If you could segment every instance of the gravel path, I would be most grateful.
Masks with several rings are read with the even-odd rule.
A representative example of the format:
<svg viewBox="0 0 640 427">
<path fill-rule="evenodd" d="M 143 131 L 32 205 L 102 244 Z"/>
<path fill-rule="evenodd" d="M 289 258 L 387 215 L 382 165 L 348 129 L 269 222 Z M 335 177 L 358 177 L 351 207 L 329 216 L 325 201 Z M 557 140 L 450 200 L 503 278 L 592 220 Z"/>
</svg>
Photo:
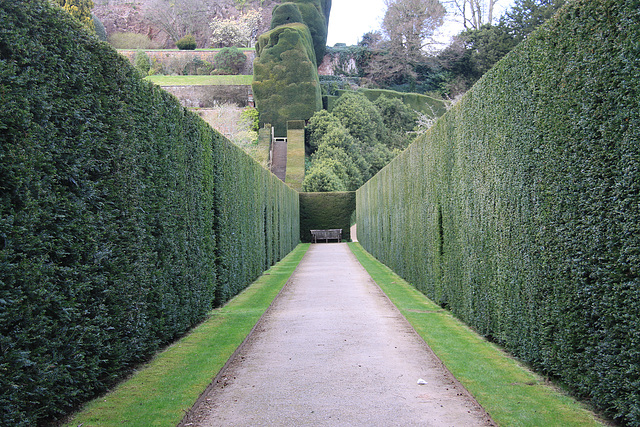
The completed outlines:
<svg viewBox="0 0 640 427">
<path fill-rule="evenodd" d="M 489 417 L 475 401 L 451 375 L 372 280 L 345 244 L 317 244 L 312 245 L 288 284 L 238 353 L 184 420 L 182 425 L 205 426 L 493 426 Z M 423 379 L 427 384 L 419 386 L 418 379 Z"/>
</svg>

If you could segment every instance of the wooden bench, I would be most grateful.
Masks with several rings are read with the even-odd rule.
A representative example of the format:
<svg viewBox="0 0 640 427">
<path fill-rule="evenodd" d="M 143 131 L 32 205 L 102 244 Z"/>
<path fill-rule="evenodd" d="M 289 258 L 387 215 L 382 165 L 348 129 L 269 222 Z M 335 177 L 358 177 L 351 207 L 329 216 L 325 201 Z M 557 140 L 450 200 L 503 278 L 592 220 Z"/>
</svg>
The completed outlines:
<svg viewBox="0 0 640 427">
<path fill-rule="evenodd" d="M 341 241 L 342 233 L 342 229 L 329 229 L 325 230 L 310 230 L 312 237 L 312 242 L 317 244 L 318 239 L 324 239 L 326 244 L 330 240 L 336 240 L 339 244 Z"/>
</svg>

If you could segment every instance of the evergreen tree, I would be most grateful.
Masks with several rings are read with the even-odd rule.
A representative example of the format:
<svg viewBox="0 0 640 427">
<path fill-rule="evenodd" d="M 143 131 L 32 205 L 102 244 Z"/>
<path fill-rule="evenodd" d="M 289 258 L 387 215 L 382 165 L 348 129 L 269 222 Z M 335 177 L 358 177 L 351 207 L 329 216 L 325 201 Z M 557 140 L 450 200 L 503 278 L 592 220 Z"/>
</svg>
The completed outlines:
<svg viewBox="0 0 640 427">
<path fill-rule="evenodd" d="M 59 5 L 71 15 L 77 19 L 81 22 L 88 28 L 92 30 L 95 30 L 91 14 L 91 11 L 94 6 L 93 0 L 52 0 Z"/>
</svg>

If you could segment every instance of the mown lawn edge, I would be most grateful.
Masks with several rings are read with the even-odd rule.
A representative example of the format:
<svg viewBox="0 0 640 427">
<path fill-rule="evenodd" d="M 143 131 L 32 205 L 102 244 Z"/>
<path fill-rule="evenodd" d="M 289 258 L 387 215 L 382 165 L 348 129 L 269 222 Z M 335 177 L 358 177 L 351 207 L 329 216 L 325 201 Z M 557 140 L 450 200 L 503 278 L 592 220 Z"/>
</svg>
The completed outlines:
<svg viewBox="0 0 640 427">
<path fill-rule="evenodd" d="M 448 312 L 437 305 L 366 251 L 359 243 L 349 243 L 350 248 L 356 257 L 373 279 L 450 371 L 473 396 L 499 426 L 593 426 L 603 425 L 592 412 L 579 402 L 558 390 L 542 378 L 508 355 L 497 346 L 484 339 Z"/>
<path fill-rule="evenodd" d="M 176 426 L 186 413 L 246 338 L 287 282 L 309 248 L 309 244 L 299 244 L 292 252 L 268 270 L 250 286 L 224 306 L 211 312 L 208 318 L 184 337 L 156 355 L 150 362 L 139 369 L 128 379 L 120 384 L 111 392 L 90 402 L 67 422 L 65 426 L 101 427 L 116 426 Z"/>
</svg>

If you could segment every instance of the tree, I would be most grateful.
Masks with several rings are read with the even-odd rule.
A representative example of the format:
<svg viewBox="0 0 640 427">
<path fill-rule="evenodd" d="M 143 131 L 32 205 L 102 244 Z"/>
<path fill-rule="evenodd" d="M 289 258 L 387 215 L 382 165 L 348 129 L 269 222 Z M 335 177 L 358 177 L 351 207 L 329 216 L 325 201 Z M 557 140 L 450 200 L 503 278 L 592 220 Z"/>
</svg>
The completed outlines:
<svg viewBox="0 0 640 427">
<path fill-rule="evenodd" d="M 454 37 L 453 43 L 440 53 L 438 57 L 443 67 L 451 73 L 452 77 L 450 81 L 455 83 L 455 90 L 450 86 L 450 95 L 455 95 L 468 89 L 501 59 L 516 46 L 518 42 L 514 36 L 510 34 L 509 29 L 502 25 L 490 25 L 486 24 L 477 30 L 471 29 L 465 31 Z"/>
<path fill-rule="evenodd" d="M 93 0 L 52 0 L 59 5 L 72 16 L 79 20 L 81 22 L 88 28 L 92 30 L 95 30 L 91 15 L 91 11 L 94 6 Z"/>
<path fill-rule="evenodd" d="M 199 47 L 203 47 L 210 37 L 209 18 L 211 14 L 208 3 L 200 0 L 153 0 L 146 9 L 145 15 L 146 19 L 166 32 L 173 41 L 175 42 L 190 34 L 194 36 L 199 43 Z"/>
<path fill-rule="evenodd" d="M 260 10 L 250 10 L 241 14 L 235 19 L 230 18 L 226 19 L 215 19 L 210 23 L 211 35 L 210 42 L 213 47 L 252 47 L 257 37 L 262 18 L 261 8 Z"/>
<path fill-rule="evenodd" d="M 238 74 L 240 70 L 246 62 L 247 58 L 237 47 L 225 47 L 218 52 L 214 58 L 216 70 L 224 74 L 230 74 L 234 75 Z"/>
<path fill-rule="evenodd" d="M 432 42 L 432 37 L 436 29 L 442 24 L 446 10 L 438 0 L 386 0 L 387 9 L 382 25 L 384 40 L 379 40 L 374 33 L 370 33 L 363 41 L 371 50 L 371 57 L 365 71 L 368 78 L 385 86 L 415 81 L 416 76 L 415 67 L 424 60 L 424 48 Z"/>
<path fill-rule="evenodd" d="M 464 27 L 466 29 L 480 29 L 481 26 L 487 24 L 492 24 L 494 20 L 494 9 L 499 0 L 450 0 L 448 3 L 454 14 L 462 18 Z"/>
<path fill-rule="evenodd" d="M 347 92 L 338 99 L 331 113 L 340 121 L 353 137 L 370 146 L 380 143 L 387 144 L 389 141 L 389 134 L 387 129 L 384 124 L 381 114 L 377 107 L 362 94 L 357 92 Z"/>
<path fill-rule="evenodd" d="M 416 125 L 417 117 L 416 112 L 403 103 L 399 98 L 389 98 L 381 96 L 374 101 L 374 105 L 378 108 L 382 116 L 383 122 L 388 129 L 391 135 L 391 148 L 404 150 L 411 141 L 409 133 L 413 131 Z"/>
<path fill-rule="evenodd" d="M 501 25 L 509 29 L 514 38 L 519 42 L 523 40 L 532 32 L 557 12 L 559 8 L 565 4 L 566 0 L 516 0 L 513 6 L 505 14 L 501 20 Z"/>
<path fill-rule="evenodd" d="M 436 29 L 442 25 L 446 9 L 438 0 L 384 0 L 387 8 L 382 25 L 382 30 L 390 42 L 393 49 L 401 50 L 406 56 L 409 61 L 422 58 L 423 48 L 431 43 L 431 39 Z"/>
</svg>

